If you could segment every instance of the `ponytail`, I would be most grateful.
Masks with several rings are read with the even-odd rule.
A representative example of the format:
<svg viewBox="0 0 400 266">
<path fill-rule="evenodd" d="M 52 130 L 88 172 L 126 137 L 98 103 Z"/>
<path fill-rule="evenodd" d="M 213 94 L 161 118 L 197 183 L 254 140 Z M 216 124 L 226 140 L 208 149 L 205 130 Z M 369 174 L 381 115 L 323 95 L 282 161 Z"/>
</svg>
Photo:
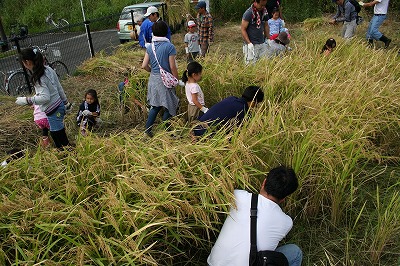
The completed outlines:
<svg viewBox="0 0 400 266">
<path fill-rule="evenodd" d="M 185 70 L 182 76 L 181 80 L 185 83 L 188 81 L 188 74 L 187 76 L 188 70 Z"/>
<path fill-rule="evenodd" d="M 188 80 L 188 77 L 192 76 L 195 73 L 201 73 L 203 68 L 201 64 L 195 61 L 192 62 L 191 62 L 187 65 L 187 69 L 184 72 L 182 76 L 182 80 L 185 84 Z"/>
</svg>

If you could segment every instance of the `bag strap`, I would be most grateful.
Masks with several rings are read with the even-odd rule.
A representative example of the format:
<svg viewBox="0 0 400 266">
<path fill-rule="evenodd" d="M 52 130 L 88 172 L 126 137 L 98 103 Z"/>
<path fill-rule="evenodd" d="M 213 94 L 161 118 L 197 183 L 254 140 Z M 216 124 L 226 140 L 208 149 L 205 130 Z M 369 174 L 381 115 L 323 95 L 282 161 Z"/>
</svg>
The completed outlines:
<svg viewBox="0 0 400 266">
<path fill-rule="evenodd" d="M 151 43 L 153 53 L 157 63 L 160 69 L 162 69 L 162 68 L 157 58 L 157 55 L 156 55 L 154 42 Z"/>
<path fill-rule="evenodd" d="M 258 194 L 256 194 L 252 193 L 251 207 L 250 212 L 250 248 L 249 265 L 251 266 L 255 263 L 257 255 L 257 212 L 258 198 Z"/>
</svg>

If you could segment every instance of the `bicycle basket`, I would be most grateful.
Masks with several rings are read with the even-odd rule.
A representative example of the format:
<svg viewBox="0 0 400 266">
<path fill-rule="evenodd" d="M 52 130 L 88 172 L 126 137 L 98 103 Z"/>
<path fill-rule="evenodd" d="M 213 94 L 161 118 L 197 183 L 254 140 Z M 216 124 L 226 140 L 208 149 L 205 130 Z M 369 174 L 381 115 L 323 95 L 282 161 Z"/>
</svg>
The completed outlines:
<svg viewBox="0 0 400 266">
<path fill-rule="evenodd" d="M 48 61 L 49 62 L 53 62 L 61 59 L 61 52 L 59 48 L 60 47 L 48 47 L 46 53 L 46 57 Z"/>
</svg>

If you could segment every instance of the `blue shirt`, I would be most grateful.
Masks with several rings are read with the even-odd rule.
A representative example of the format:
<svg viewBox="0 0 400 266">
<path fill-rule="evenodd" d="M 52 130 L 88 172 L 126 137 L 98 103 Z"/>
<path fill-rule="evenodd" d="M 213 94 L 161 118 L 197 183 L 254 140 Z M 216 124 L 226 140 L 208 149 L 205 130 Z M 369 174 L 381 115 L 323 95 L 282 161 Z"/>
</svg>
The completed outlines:
<svg viewBox="0 0 400 266">
<path fill-rule="evenodd" d="M 143 48 L 145 48 L 145 43 L 151 43 L 152 39 L 152 28 L 153 22 L 151 22 L 147 17 L 143 22 L 140 28 L 139 39 L 139 45 Z M 171 40 L 171 31 L 169 27 L 168 28 L 168 33 L 166 37 L 170 40 Z"/>
<path fill-rule="evenodd" d="M 162 67 L 165 70 L 171 73 L 171 70 L 169 62 L 169 56 L 174 55 L 176 55 L 176 49 L 172 43 L 168 42 L 160 42 L 156 41 L 154 42 L 155 50 L 157 55 L 157 59 L 159 63 Z M 149 56 L 150 60 L 151 73 L 159 73 L 160 69 L 158 64 L 154 56 L 153 50 L 152 49 L 152 45 L 150 45 L 150 46 L 146 48 L 146 52 Z"/>
<path fill-rule="evenodd" d="M 217 124 L 222 126 L 228 123 L 232 119 L 236 119 L 237 123 L 240 123 L 243 119 L 248 110 L 248 106 L 247 102 L 244 98 L 240 98 L 233 96 L 224 99 L 218 103 L 214 105 L 203 115 L 198 120 L 202 122 L 207 122 L 208 124 L 213 125 Z M 194 131 L 195 135 L 199 136 L 204 134 L 206 130 L 201 128 L 196 127 Z"/>
</svg>

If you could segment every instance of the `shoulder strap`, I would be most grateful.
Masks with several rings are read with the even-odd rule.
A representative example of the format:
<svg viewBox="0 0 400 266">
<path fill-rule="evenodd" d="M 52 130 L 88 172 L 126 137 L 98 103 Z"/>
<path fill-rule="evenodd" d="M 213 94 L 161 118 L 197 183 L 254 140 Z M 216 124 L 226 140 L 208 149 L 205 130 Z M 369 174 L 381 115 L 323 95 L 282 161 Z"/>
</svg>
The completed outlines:
<svg viewBox="0 0 400 266">
<path fill-rule="evenodd" d="M 257 252 L 257 212 L 258 198 L 258 194 L 256 194 L 252 193 L 251 207 L 250 212 L 250 249 L 249 264 L 250 266 L 254 264 L 256 260 Z"/>
<path fill-rule="evenodd" d="M 156 55 L 154 42 L 151 43 L 153 53 L 157 63 L 160 69 L 162 69 L 162 68 L 157 58 L 157 55 Z"/>
</svg>

